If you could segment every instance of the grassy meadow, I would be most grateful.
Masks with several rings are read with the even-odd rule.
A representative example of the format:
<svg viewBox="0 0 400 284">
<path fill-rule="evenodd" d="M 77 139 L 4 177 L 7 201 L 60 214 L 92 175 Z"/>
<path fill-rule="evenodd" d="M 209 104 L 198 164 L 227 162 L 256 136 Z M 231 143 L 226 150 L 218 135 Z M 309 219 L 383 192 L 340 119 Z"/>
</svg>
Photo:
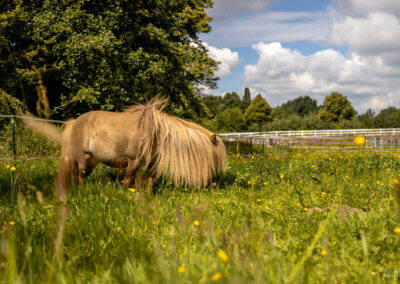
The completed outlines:
<svg viewBox="0 0 400 284">
<path fill-rule="evenodd" d="M 396 182 L 400 172 L 400 154 L 360 152 L 298 152 L 267 156 L 231 156 L 228 160 L 227 173 L 212 186 L 197 190 L 178 188 L 166 181 L 159 181 L 155 186 L 155 193 L 150 196 L 133 188 L 125 189 L 116 180 L 114 171 L 104 166 L 97 168 L 84 184 L 73 188 L 65 205 L 54 198 L 54 182 L 58 161 L 44 159 L 17 161 L 15 166 L 7 161 L 0 162 L 0 282 L 5 283 L 278 283 L 318 283 L 322 282 L 395 283 L 400 277 L 400 218 L 397 198 Z"/>
</svg>

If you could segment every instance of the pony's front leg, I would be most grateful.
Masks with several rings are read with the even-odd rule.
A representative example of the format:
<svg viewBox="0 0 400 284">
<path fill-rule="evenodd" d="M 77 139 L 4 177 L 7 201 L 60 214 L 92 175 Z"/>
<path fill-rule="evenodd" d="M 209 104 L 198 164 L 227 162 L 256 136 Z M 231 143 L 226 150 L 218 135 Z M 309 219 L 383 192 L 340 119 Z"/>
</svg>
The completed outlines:
<svg viewBox="0 0 400 284">
<path fill-rule="evenodd" d="M 78 182 L 79 184 L 83 184 L 84 180 L 90 175 L 96 165 L 96 163 L 94 163 L 88 159 L 82 159 L 78 161 L 78 178 L 77 176 Z"/>
</svg>

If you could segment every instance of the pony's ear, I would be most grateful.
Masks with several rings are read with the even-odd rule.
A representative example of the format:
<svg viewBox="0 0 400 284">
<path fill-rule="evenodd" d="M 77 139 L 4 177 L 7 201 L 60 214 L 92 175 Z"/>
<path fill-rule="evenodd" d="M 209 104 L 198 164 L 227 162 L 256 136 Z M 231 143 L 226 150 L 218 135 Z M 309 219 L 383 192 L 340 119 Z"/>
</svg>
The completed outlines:
<svg viewBox="0 0 400 284">
<path fill-rule="evenodd" d="M 213 144 L 216 145 L 218 144 L 217 137 L 217 136 L 218 135 L 214 134 L 213 135 L 212 134 L 210 138 Z"/>
</svg>

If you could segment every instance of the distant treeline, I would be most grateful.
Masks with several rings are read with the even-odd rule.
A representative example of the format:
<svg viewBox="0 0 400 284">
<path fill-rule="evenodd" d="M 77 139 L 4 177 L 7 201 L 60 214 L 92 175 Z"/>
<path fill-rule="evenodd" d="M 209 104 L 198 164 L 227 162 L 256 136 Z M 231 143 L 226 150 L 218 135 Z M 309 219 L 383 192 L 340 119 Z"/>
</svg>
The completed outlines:
<svg viewBox="0 0 400 284">
<path fill-rule="evenodd" d="M 205 127 L 217 132 L 263 131 L 288 130 L 336 129 L 384 128 L 395 128 L 400 127 L 400 109 L 392 106 L 382 110 L 376 114 L 371 108 L 362 114 L 357 114 L 348 98 L 339 93 L 334 92 L 326 96 L 323 105 L 318 105 L 317 101 L 308 96 L 302 96 L 282 104 L 274 108 L 270 107 L 266 100 L 259 94 L 251 100 L 250 90 L 246 87 L 242 99 L 236 92 L 227 93 L 223 96 L 213 96 L 211 95 L 203 97 L 203 101 L 209 109 L 209 113 L 208 117 L 203 118 L 201 122 Z"/>
</svg>

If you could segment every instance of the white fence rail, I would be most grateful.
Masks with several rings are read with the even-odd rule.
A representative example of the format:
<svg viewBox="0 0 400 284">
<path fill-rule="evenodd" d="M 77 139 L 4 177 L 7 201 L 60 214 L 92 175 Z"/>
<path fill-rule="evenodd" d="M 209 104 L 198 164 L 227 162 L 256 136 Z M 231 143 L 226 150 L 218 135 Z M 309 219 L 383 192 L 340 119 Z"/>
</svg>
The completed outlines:
<svg viewBox="0 0 400 284">
<path fill-rule="evenodd" d="M 346 150 L 366 148 L 378 151 L 383 150 L 400 150 L 400 128 L 391 128 L 389 129 L 350 129 L 328 130 L 313 130 L 291 131 L 250 132 L 244 133 L 223 133 L 218 135 L 228 144 L 234 142 L 248 143 L 252 145 L 251 149 L 258 148 L 252 146 L 263 145 L 263 149 L 266 147 L 277 147 L 284 146 L 285 148 L 298 149 L 329 150 L 339 149 Z M 354 138 L 358 136 L 365 136 L 365 145 L 355 145 Z"/>
<path fill-rule="evenodd" d="M 261 132 L 222 133 L 218 135 L 223 138 L 250 138 L 273 137 L 295 137 L 299 136 L 302 137 L 312 136 L 316 137 L 331 136 L 381 136 L 400 135 L 400 128 L 383 128 L 381 129 L 354 129 L 314 130 L 277 131 Z"/>
</svg>

